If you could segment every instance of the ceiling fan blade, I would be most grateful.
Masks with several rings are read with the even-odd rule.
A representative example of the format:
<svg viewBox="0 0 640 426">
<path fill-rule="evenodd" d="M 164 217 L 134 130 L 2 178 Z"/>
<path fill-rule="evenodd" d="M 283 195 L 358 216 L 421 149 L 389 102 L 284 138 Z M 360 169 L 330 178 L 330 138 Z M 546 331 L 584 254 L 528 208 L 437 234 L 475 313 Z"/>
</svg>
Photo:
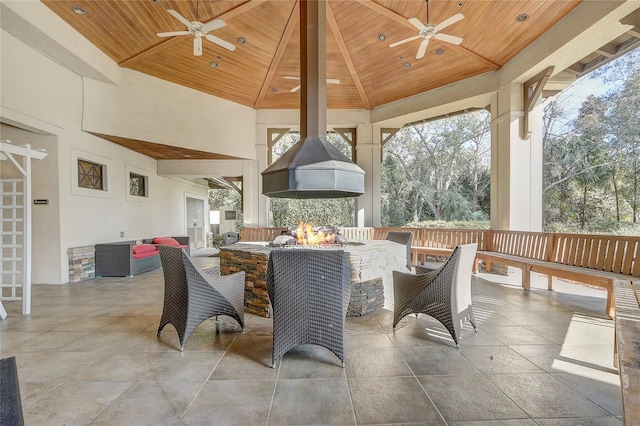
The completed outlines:
<svg viewBox="0 0 640 426">
<path fill-rule="evenodd" d="M 227 24 L 221 19 L 215 19 L 203 25 L 201 30 L 205 34 L 210 31 L 224 27 Z"/>
<path fill-rule="evenodd" d="M 194 50 L 193 52 L 194 56 L 202 56 L 202 41 L 201 37 L 194 37 Z"/>
<path fill-rule="evenodd" d="M 340 80 L 338 79 L 328 79 L 325 81 L 329 84 L 340 84 Z"/>
<path fill-rule="evenodd" d="M 463 19 L 464 15 L 460 13 L 459 13 L 452 16 L 439 24 L 435 26 L 435 31 L 439 31 Z"/>
<path fill-rule="evenodd" d="M 298 85 L 296 86 L 289 91 L 292 93 L 293 93 L 297 91 L 301 88 L 301 85 Z"/>
<path fill-rule="evenodd" d="M 208 34 L 206 36 L 207 40 L 208 40 L 225 48 L 233 52 L 236 48 L 236 46 L 230 43 L 215 36 Z"/>
<path fill-rule="evenodd" d="M 425 30 L 426 28 L 425 24 L 421 22 L 418 18 L 409 18 L 408 21 L 419 30 Z"/>
<path fill-rule="evenodd" d="M 290 76 L 284 76 L 284 79 L 293 80 L 300 80 L 300 77 Z"/>
<path fill-rule="evenodd" d="M 389 47 L 395 47 L 408 42 L 422 38 L 420 37 L 422 36 L 418 35 L 396 42 L 390 44 Z"/>
<path fill-rule="evenodd" d="M 167 12 L 173 16 L 189 28 L 192 26 L 191 22 L 174 10 L 172 9 L 168 9 Z"/>
<path fill-rule="evenodd" d="M 420 45 L 416 57 L 416 59 L 420 59 L 424 57 L 425 55 L 428 44 L 430 37 L 426 38 L 425 38 Z"/>
<path fill-rule="evenodd" d="M 157 36 L 162 37 L 167 37 L 184 35 L 188 35 L 191 33 L 188 31 L 175 31 L 171 32 L 167 32 L 157 33 Z"/>
<path fill-rule="evenodd" d="M 440 40 L 453 44 L 458 45 L 462 43 L 463 39 L 459 37 L 446 34 L 440 34 L 440 33 L 433 36 L 437 39 Z"/>
</svg>

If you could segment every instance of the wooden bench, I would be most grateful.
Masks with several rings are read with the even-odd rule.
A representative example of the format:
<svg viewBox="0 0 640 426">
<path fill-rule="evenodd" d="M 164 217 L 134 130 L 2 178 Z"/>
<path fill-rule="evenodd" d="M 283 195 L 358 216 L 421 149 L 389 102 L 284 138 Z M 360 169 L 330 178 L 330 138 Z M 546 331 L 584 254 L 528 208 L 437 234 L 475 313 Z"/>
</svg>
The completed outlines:
<svg viewBox="0 0 640 426">
<path fill-rule="evenodd" d="M 477 252 L 477 259 L 484 261 L 487 271 L 491 271 L 491 265 L 495 262 L 522 269 L 522 285 L 525 290 L 530 290 L 531 271 L 548 275 L 548 289 L 553 290 L 553 276 L 603 288 L 607 291 L 606 312 L 610 317 L 614 316 L 613 284 L 615 280 L 627 279 L 640 276 L 640 237 L 627 237 L 603 235 L 541 233 L 514 231 L 498 231 L 488 230 L 485 250 Z"/>
<path fill-rule="evenodd" d="M 635 425 L 640 424 L 640 281 L 619 280 L 614 282 L 614 288 L 616 308 L 615 327 L 615 360 L 619 371 L 622 391 L 623 413 L 624 425 Z"/>
<path fill-rule="evenodd" d="M 412 232 L 413 242 L 411 249 L 411 260 L 414 265 L 424 264 L 428 256 L 448 256 L 457 245 L 472 243 L 478 243 L 477 260 L 483 261 L 487 271 L 491 271 L 493 262 L 522 269 L 522 287 L 526 290 L 530 289 L 531 271 L 548 275 L 548 289 L 553 290 L 553 276 L 603 288 L 607 291 L 606 314 L 613 317 L 614 313 L 613 282 L 618 279 L 640 278 L 640 237 L 633 237 L 516 231 L 468 229 L 405 228 L 399 227 L 374 227 L 372 228 L 343 228 L 343 233 L 349 240 L 368 239 L 385 239 L 389 232 Z M 243 228 L 240 240 L 251 241 L 272 241 L 284 228 Z"/>
</svg>

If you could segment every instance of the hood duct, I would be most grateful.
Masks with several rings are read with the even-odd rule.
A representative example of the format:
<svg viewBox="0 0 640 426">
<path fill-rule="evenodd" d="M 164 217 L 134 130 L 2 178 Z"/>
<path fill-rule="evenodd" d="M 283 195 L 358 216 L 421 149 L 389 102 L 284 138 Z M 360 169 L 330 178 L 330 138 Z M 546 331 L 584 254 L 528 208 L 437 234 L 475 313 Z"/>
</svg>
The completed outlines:
<svg viewBox="0 0 640 426">
<path fill-rule="evenodd" d="M 325 139 L 326 127 L 326 0 L 300 0 L 301 83 L 300 128 L 301 140 L 262 172 L 262 180 L 263 194 L 270 197 L 285 198 L 335 198 L 356 197 L 364 194 L 364 178 L 365 172 Z"/>
</svg>

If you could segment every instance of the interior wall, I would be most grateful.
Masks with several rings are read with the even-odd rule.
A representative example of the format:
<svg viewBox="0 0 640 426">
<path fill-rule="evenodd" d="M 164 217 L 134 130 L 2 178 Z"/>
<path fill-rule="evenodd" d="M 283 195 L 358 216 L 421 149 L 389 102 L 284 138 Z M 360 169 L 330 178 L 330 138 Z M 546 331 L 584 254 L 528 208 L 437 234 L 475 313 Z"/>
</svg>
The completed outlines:
<svg viewBox="0 0 640 426">
<path fill-rule="evenodd" d="M 157 161 L 82 131 L 83 93 L 83 82 L 80 77 L 3 31 L 1 35 L 0 63 L 1 67 L 0 120 L 4 122 L 54 135 L 43 142 L 50 154 L 41 165 L 34 164 L 33 177 L 33 198 L 49 198 L 52 202 L 48 205 L 32 209 L 40 224 L 34 227 L 33 252 L 33 284 L 59 284 L 68 282 L 68 263 L 67 250 L 72 247 L 84 246 L 104 242 L 135 240 L 161 235 L 186 235 L 186 223 L 185 194 L 192 194 L 207 199 L 207 187 L 157 175 Z M 78 157 L 106 165 L 107 191 L 78 188 L 77 163 Z M 148 197 L 130 197 L 128 172 L 132 170 L 147 176 L 149 185 Z M 173 136 L 177 140 L 181 135 L 176 131 Z"/>
</svg>

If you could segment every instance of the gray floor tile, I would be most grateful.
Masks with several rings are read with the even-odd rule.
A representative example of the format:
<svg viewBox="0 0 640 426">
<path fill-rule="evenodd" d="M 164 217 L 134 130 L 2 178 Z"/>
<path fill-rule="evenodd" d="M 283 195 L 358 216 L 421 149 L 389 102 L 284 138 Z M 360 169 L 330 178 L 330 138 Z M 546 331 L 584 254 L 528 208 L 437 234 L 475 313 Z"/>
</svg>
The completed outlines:
<svg viewBox="0 0 640 426">
<path fill-rule="evenodd" d="M 527 419 L 528 417 L 515 403 L 506 396 L 487 379 L 479 373 L 465 375 L 449 376 L 422 376 L 418 377 L 429 396 L 447 421 L 472 420 L 515 419 Z"/>
<path fill-rule="evenodd" d="M 460 354 L 476 368 L 484 374 L 500 374 L 530 372 L 542 372 L 542 370 L 530 361 L 523 357 L 507 346 L 474 346 L 472 347 L 462 347 L 458 350 Z"/>
<path fill-rule="evenodd" d="M 24 409 L 24 416 L 25 424 L 32 426 L 41 425 L 45 426 L 56 425 L 87 425 L 133 384 L 129 382 L 66 382 L 38 400 L 37 404 L 32 404 Z"/>
<path fill-rule="evenodd" d="M 128 389 L 113 403 L 104 410 L 100 414 L 96 419 L 91 422 L 91 425 L 175 425 L 179 424 L 181 413 L 175 410 L 161 386 L 156 383 L 150 382 L 137 382 Z"/>
<path fill-rule="evenodd" d="M 236 425 L 240 426 L 257 425 L 265 425 L 268 417 L 275 386 L 275 380 L 224 380 L 220 381 L 211 381 L 206 384 L 187 412 L 183 419 L 183 424 L 190 425 Z"/>
<path fill-rule="evenodd" d="M 207 380 L 224 353 L 223 351 L 193 352 L 170 352 L 163 353 L 161 358 L 143 375 L 142 380 L 147 381 L 174 381 L 178 380 L 191 381 L 203 381 Z"/>
<path fill-rule="evenodd" d="M 400 352 L 414 374 L 418 376 L 423 375 L 456 375 L 475 374 L 477 371 L 465 358 L 461 356 L 455 348 L 441 346 L 439 347 L 418 347 L 400 348 Z"/>
<path fill-rule="evenodd" d="M 324 424 L 351 425 L 356 424 L 353 408 L 346 379 L 321 379 L 301 380 L 294 379 L 290 380 L 278 380 L 274 395 L 268 425 L 301 425 Z"/>
<path fill-rule="evenodd" d="M 161 352 L 114 352 L 106 355 L 90 366 L 79 371 L 72 379 L 78 381 L 134 381 L 138 380 L 153 366 L 157 363 L 162 356 Z"/>
<path fill-rule="evenodd" d="M 412 373 L 402 356 L 400 351 L 396 348 L 377 348 L 374 350 L 367 348 L 349 348 L 346 353 L 346 372 L 348 377 L 376 377 L 399 376 L 412 376 Z"/>
<path fill-rule="evenodd" d="M 552 375 L 600 406 L 613 415 L 618 416 L 622 416 L 622 402 L 620 398 L 620 376 L 615 373 L 592 370 L 575 373 L 553 373 Z"/>
<path fill-rule="evenodd" d="M 606 411 L 556 378 L 546 374 L 503 374 L 487 376 L 490 380 L 532 418 L 598 418 L 610 416 Z"/>
<path fill-rule="evenodd" d="M 591 291 L 586 300 L 578 293 L 548 292 L 543 284 L 525 293 L 512 276 L 473 278 L 474 313 L 480 330 L 475 334 L 466 323 L 458 350 L 442 325 L 427 315 L 406 317 L 394 331 L 391 326 L 394 312 L 384 309 L 366 317 L 346 318 L 346 366 L 343 370 L 335 356 L 324 348 L 304 344 L 287 353 L 276 370 L 271 368 L 273 319 L 246 314 L 244 331 L 230 319 L 207 320 L 195 330 L 181 354 L 176 330 L 169 324 L 158 338 L 156 334 L 163 304 L 164 290 L 162 270 L 133 277 L 96 279 L 58 286 L 34 285 L 32 315 L 22 316 L 20 302 L 2 301 L 10 316 L 0 323 L 0 349 L 3 357 L 16 355 L 23 407 L 29 424 L 124 424 L 128 425 L 201 424 L 388 424 L 421 425 L 446 424 L 499 426 L 620 424 L 621 405 L 619 376 L 613 366 L 613 321 L 603 318 L 605 293 Z M 194 260 L 213 267 L 219 259 L 204 257 Z"/>
<path fill-rule="evenodd" d="M 415 377 L 410 377 L 360 378 L 348 379 L 358 424 L 395 424 L 418 422 L 438 423 L 445 424 L 444 420 Z"/>
</svg>

